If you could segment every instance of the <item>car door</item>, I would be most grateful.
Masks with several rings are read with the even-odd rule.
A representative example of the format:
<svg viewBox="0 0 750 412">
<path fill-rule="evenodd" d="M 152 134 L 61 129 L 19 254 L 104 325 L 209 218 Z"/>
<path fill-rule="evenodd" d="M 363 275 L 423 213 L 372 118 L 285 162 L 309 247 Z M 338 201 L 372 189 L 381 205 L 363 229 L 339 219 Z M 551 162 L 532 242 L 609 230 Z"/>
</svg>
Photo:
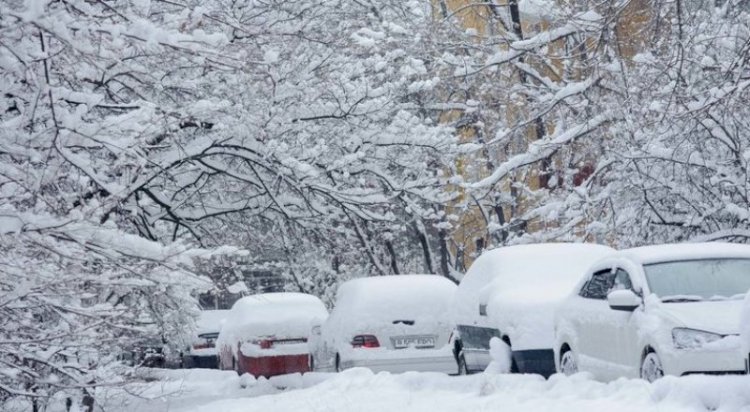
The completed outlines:
<svg viewBox="0 0 750 412">
<path fill-rule="evenodd" d="M 617 364 L 618 377 L 622 376 L 629 377 L 638 377 L 638 365 L 633 365 L 633 359 L 637 358 L 640 351 L 638 344 L 637 318 L 638 314 L 636 312 L 618 311 L 610 309 L 612 322 L 616 326 L 615 331 L 617 338 L 616 344 L 611 347 L 616 348 L 615 352 L 611 354 L 612 363 Z M 609 292 L 616 290 L 627 289 L 635 291 L 633 285 L 632 278 L 627 270 L 618 267 L 615 271 L 614 283 Z"/>
<path fill-rule="evenodd" d="M 582 288 L 580 292 L 578 326 L 578 356 L 581 370 L 586 370 L 591 372 L 600 379 L 611 379 L 615 374 L 612 370 L 614 359 L 618 351 L 616 347 L 617 333 L 617 327 L 616 318 L 620 316 L 611 310 L 605 298 L 614 285 L 616 275 L 614 269 L 606 269 L 595 272 Z"/>
</svg>

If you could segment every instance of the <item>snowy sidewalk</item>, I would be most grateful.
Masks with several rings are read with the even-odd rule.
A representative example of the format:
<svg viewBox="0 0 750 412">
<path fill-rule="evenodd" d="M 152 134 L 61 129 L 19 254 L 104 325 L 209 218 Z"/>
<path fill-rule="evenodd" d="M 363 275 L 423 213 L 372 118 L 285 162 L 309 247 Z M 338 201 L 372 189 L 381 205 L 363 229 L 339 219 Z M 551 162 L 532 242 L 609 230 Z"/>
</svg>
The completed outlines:
<svg viewBox="0 0 750 412">
<path fill-rule="evenodd" d="M 555 376 L 548 380 L 532 375 L 496 375 L 448 376 L 436 373 L 376 374 L 364 369 L 352 369 L 339 374 L 314 374 L 279 377 L 269 381 L 244 379 L 245 389 L 240 385 L 243 380 L 231 372 L 203 370 L 170 372 L 163 377 L 167 380 L 144 384 L 138 398 L 112 399 L 108 410 L 154 412 L 158 411 L 183 412 L 303 412 L 351 412 L 412 411 L 416 412 L 463 411 L 608 411 L 750 411 L 750 376 L 692 376 L 680 378 L 667 377 L 652 385 L 640 380 L 620 380 L 609 383 L 597 382 L 582 374 L 573 377 Z"/>
</svg>

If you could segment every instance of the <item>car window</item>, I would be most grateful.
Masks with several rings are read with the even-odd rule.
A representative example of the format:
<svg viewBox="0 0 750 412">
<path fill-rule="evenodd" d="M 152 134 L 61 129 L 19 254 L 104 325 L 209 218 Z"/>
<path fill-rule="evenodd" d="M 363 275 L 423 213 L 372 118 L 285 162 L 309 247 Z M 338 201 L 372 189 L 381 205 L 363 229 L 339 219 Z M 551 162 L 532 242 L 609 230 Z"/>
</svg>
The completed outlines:
<svg viewBox="0 0 750 412">
<path fill-rule="evenodd" d="M 492 337 L 500 337 L 500 333 L 499 329 L 464 325 L 458 325 L 457 328 L 461 338 L 461 342 L 464 348 L 479 349 L 489 350 L 489 342 Z"/>
<path fill-rule="evenodd" d="M 608 293 L 614 290 L 628 290 L 628 289 L 632 290 L 632 283 L 629 275 L 624 269 L 618 268 L 615 274 L 614 282 Z"/>
<path fill-rule="evenodd" d="M 605 299 L 608 292 L 614 281 L 615 273 L 610 269 L 594 272 L 591 278 L 583 287 L 579 295 L 585 298 L 594 299 Z"/>
<path fill-rule="evenodd" d="M 594 273 L 591 278 L 582 288 L 579 295 L 585 298 L 604 300 L 612 290 L 628 289 L 632 289 L 632 283 L 629 275 L 624 269 L 618 269 L 615 271 L 608 269 Z"/>
</svg>

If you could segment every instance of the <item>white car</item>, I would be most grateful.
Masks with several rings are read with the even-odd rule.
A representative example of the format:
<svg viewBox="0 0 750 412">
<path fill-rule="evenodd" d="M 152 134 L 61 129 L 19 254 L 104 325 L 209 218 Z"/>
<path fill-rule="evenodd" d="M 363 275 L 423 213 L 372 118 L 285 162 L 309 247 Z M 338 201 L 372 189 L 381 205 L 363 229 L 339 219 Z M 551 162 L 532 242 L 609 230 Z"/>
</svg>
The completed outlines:
<svg viewBox="0 0 750 412">
<path fill-rule="evenodd" d="M 408 371 L 433 371 L 450 373 L 455 370 L 449 339 L 453 326 L 450 320 L 450 305 L 457 286 L 443 277 L 435 275 L 396 275 L 354 279 L 343 283 L 337 291 L 335 306 L 327 320 L 320 326 L 314 327 L 310 343 L 311 349 L 311 367 L 317 371 L 337 371 L 354 367 L 365 367 L 375 371 L 403 372 Z"/>
<path fill-rule="evenodd" d="M 739 322 L 743 298 L 750 287 L 750 246 L 717 243 L 646 246 L 617 252 L 595 264 L 587 276 L 559 310 L 556 321 L 555 359 L 558 371 L 569 375 L 578 371 L 587 371 L 603 381 L 622 377 L 640 377 L 652 381 L 666 374 L 678 376 L 695 373 L 743 373 L 745 368 L 739 333 Z"/>
<path fill-rule="evenodd" d="M 226 320 L 229 310 L 202 310 L 196 323 L 196 327 L 192 334 L 190 345 L 187 350 L 183 355 L 183 367 L 188 368 L 218 368 L 218 353 L 215 344 L 222 326 Z"/>
<path fill-rule="evenodd" d="M 454 305 L 457 327 L 453 351 L 459 373 L 464 374 L 485 370 L 490 361 L 490 339 L 497 336 L 510 346 L 509 358 L 501 363 L 510 366 L 509 372 L 536 373 L 548 376 L 555 371 L 553 352 L 554 335 L 553 330 L 554 310 L 570 293 L 593 263 L 614 251 L 608 247 L 595 244 L 573 243 L 537 244 L 509 246 L 486 251 L 473 263 L 459 285 Z"/>
</svg>

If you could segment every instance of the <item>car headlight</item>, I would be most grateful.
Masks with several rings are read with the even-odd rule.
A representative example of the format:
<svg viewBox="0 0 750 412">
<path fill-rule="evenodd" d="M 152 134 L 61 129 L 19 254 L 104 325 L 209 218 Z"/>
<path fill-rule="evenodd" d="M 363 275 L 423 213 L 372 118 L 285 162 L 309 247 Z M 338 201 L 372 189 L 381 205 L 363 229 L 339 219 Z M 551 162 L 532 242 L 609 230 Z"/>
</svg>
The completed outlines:
<svg viewBox="0 0 750 412">
<path fill-rule="evenodd" d="M 674 328 L 672 331 L 673 342 L 676 349 L 700 349 L 706 344 L 723 339 L 722 335 L 705 331 L 687 328 Z"/>
</svg>

